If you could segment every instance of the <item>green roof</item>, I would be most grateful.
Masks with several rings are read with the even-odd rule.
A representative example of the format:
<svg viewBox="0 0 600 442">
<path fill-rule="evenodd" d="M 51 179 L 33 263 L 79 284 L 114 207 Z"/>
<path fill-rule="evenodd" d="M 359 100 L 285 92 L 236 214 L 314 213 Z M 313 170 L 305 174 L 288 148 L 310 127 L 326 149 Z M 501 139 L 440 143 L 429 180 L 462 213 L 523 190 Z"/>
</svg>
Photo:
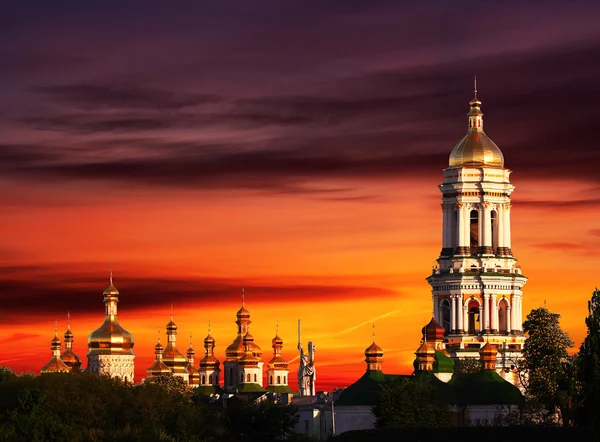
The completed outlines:
<svg viewBox="0 0 600 442">
<path fill-rule="evenodd" d="M 433 373 L 454 373 L 454 362 L 443 350 L 439 350 L 435 352 L 433 368 Z"/>
<path fill-rule="evenodd" d="M 274 393 L 285 393 L 297 395 L 297 393 L 288 386 L 286 385 L 282 385 L 278 386 L 267 386 L 265 389 Z"/>
<path fill-rule="evenodd" d="M 212 394 L 221 394 L 223 390 L 219 387 L 215 388 L 214 386 L 199 386 L 197 387 L 196 388 L 196 394 L 199 395 L 205 396 L 209 396 Z"/>
<path fill-rule="evenodd" d="M 473 373 L 454 374 L 448 384 L 452 389 L 452 403 L 456 404 L 475 405 L 484 405 L 488 404 L 501 405 L 519 405 L 523 400 L 523 396 L 517 387 L 505 380 L 494 370 L 485 370 Z"/>
<path fill-rule="evenodd" d="M 399 377 L 411 377 L 404 375 L 387 375 L 380 371 L 367 371 L 364 375 L 355 382 L 343 390 L 339 398 L 335 403 L 336 406 L 346 406 L 367 405 L 372 406 L 376 404 L 377 400 L 378 390 L 381 384 L 388 380 Z"/>
<path fill-rule="evenodd" d="M 234 391 L 234 393 L 252 393 L 259 392 L 263 393 L 267 391 L 257 383 L 243 383 L 237 385 Z"/>
</svg>

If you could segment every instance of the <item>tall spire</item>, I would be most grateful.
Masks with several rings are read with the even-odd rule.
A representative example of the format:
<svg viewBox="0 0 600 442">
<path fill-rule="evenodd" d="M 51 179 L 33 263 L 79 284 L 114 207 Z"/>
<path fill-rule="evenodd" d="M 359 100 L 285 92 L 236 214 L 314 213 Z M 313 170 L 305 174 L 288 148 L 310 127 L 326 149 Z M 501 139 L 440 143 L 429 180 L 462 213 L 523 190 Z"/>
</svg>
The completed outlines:
<svg viewBox="0 0 600 442">
<path fill-rule="evenodd" d="M 373 319 L 372 326 L 372 341 L 374 344 L 375 340 L 375 324 Z"/>
<path fill-rule="evenodd" d="M 111 261 L 110 268 L 110 278 L 109 276 L 110 285 L 114 284 L 113 283 L 113 266 Z"/>
<path fill-rule="evenodd" d="M 477 79 L 475 74 L 474 76 L 474 95 L 476 98 L 477 94 Z"/>
<path fill-rule="evenodd" d="M 244 309 L 245 305 L 245 296 L 244 289 L 243 287 L 241 291 L 242 299 L 242 306 Z"/>
</svg>

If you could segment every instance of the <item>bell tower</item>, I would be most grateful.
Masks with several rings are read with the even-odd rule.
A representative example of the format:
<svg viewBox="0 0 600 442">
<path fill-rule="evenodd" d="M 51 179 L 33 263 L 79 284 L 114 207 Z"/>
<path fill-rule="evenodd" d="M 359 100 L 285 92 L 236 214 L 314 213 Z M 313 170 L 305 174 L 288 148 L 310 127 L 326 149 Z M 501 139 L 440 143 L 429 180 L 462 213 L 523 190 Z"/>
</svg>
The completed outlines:
<svg viewBox="0 0 600 442">
<path fill-rule="evenodd" d="M 527 280 L 522 274 L 512 251 L 510 222 L 512 185 L 509 180 L 510 170 L 504 167 L 504 157 L 499 148 L 483 131 L 483 115 L 475 84 L 475 94 L 469 105 L 467 134 L 460 140 L 451 153 L 448 167 L 444 171 L 444 181 L 439 187 L 442 194 L 442 249 L 431 274 L 427 279 L 432 288 L 434 317 L 445 329 L 446 347 L 453 359 L 473 357 L 479 359 L 479 350 L 487 341 L 498 347 L 498 368 L 510 381 L 510 369 L 520 357 L 525 338 L 522 332 L 522 289 Z"/>
</svg>

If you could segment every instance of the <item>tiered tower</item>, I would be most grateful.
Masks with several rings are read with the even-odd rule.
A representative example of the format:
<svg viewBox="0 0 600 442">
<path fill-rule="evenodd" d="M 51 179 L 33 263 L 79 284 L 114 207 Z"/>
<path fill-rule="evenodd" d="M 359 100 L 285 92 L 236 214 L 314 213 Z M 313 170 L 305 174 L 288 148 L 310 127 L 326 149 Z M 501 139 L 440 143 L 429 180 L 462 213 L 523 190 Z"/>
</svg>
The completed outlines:
<svg viewBox="0 0 600 442">
<path fill-rule="evenodd" d="M 257 384 L 259 378 L 262 387 L 262 371 L 264 363 L 262 361 L 262 351 L 258 345 L 254 343 L 254 337 L 246 343 L 244 339 L 248 333 L 251 322 L 250 317 L 250 313 L 245 307 L 244 291 L 242 288 L 242 305 L 236 314 L 237 335 L 233 342 L 226 348 L 226 358 L 224 362 L 225 375 L 224 376 L 224 388 L 225 392 L 231 393 L 235 391 L 237 384 L 241 382 L 242 377 L 239 361 L 246 355 L 248 344 L 253 357 L 257 359 L 257 363 L 261 374 L 257 378 Z"/>
<path fill-rule="evenodd" d="M 205 355 L 199 362 L 199 369 L 198 373 L 199 377 L 199 385 L 202 387 L 208 387 L 219 388 L 220 362 L 215 358 L 214 353 L 215 341 L 210 332 L 210 323 L 209 325 L 208 334 L 204 340 Z"/>
<path fill-rule="evenodd" d="M 192 335 L 190 332 L 190 345 L 187 351 L 188 365 L 186 366 L 186 370 L 188 374 L 189 385 L 193 387 L 197 387 L 199 383 L 199 374 L 198 369 L 194 366 L 195 356 L 195 352 L 192 346 Z"/>
<path fill-rule="evenodd" d="M 166 332 L 168 340 L 162 356 L 163 363 L 171 370 L 174 376 L 181 377 L 187 384 L 189 381 L 189 375 L 187 370 L 188 362 L 188 358 L 178 349 L 176 344 L 177 326 L 173 320 L 173 315 L 171 314 L 169 322 L 166 327 Z"/>
<path fill-rule="evenodd" d="M 66 365 L 70 367 L 71 372 L 81 372 L 81 361 L 77 354 L 74 352 L 73 348 L 74 336 L 70 328 L 70 313 L 68 313 L 68 326 L 64 336 L 65 350 L 61 355 L 61 359 Z"/>
<path fill-rule="evenodd" d="M 262 371 L 262 360 L 256 355 L 255 350 L 257 346 L 254 342 L 254 337 L 249 332 L 244 335 L 243 342 L 245 352 L 243 356 L 239 359 L 238 364 L 239 381 L 238 386 L 243 387 L 244 384 L 257 384 L 261 387 L 263 386 Z"/>
<path fill-rule="evenodd" d="M 382 372 L 383 354 L 383 350 L 375 342 L 375 327 L 373 323 L 373 330 L 372 343 L 365 351 L 365 361 L 367 364 L 367 372 Z"/>
<path fill-rule="evenodd" d="M 61 342 L 58 336 L 56 323 L 55 325 L 55 335 L 51 342 L 52 357 L 50 361 L 41 369 L 41 374 L 55 373 L 59 373 L 61 372 L 66 373 L 71 371 L 71 368 L 64 363 L 61 359 L 60 355 L 61 347 Z"/>
<path fill-rule="evenodd" d="M 88 365 L 86 371 L 97 374 L 108 375 L 112 377 L 118 377 L 128 382 L 134 382 L 134 337 L 119 324 L 117 317 L 117 304 L 119 300 L 119 293 L 113 284 L 112 271 L 111 269 L 109 286 L 103 292 L 105 307 L 105 320 L 101 327 L 90 334 L 88 338 Z"/>
<path fill-rule="evenodd" d="M 449 167 L 444 170 L 444 181 L 439 187 L 442 194 L 443 231 L 442 238 L 442 250 L 431 275 L 427 279 L 432 288 L 434 317 L 445 328 L 446 346 L 453 359 L 467 357 L 478 358 L 480 349 L 486 339 L 500 348 L 502 359 L 498 370 L 509 369 L 520 357 L 525 338 L 522 332 L 522 288 L 528 279 L 522 275 L 511 248 L 511 229 L 510 225 L 511 197 L 514 187 L 509 180 L 510 170 L 504 167 L 503 153 L 483 131 L 483 115 L 475 84 L 475 95 L 470 104 L 467 133 L 454 148 L 449 158 Z"/>
<path fill-rule="evenodd" d="M 162 360 L 162 355 L 164 348 L 160 341 L 160 329 L 158 332 L 158 341 L 155 347 L 155 361 L 151 367 L 147 369 L 146 375 L 147 373 L 146 381 L 151 382 L 155 381 L 161 376 L 167 375 L 171 375 L 171 369 L 165 365 Z"/>
<path fill-rule="evenodd" d="M 267 363 L 267 390 L 279 393 L 294 393 L 288 385 L 288 378 L 289 374 L 288 363 L 282 356 L 283 341 L 278 334 L 278 328 L 277 326 L 276 335 L 272 340 L 273 358 Z"/>
</svg>

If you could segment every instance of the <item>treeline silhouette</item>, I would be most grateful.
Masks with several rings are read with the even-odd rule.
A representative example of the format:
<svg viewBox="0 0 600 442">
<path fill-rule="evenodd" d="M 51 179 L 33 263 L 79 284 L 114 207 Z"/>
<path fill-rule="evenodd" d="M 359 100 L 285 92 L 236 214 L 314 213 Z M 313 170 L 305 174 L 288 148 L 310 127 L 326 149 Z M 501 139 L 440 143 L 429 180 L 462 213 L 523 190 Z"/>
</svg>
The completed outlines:
<svg viewBox="0 0 600 442">
<path fill-rule="evenodd" d="M 178 378 L 164 376 L 159 382 L 133 385 L 112 378 L 87 374 L 52 374 L 37 376 L 31 374 L 15 375 L 8 368 L 0 367 L 0 441 L 242 441 L 299 440 L 292 431 L 297 420 L 295 407 L 278 405 L 268 401 L 257 404 L 236 399 L 229 400 L 226 405 L 221 401 L 209 402 L 208 398 L 198 395 Z"/>
</svg>

